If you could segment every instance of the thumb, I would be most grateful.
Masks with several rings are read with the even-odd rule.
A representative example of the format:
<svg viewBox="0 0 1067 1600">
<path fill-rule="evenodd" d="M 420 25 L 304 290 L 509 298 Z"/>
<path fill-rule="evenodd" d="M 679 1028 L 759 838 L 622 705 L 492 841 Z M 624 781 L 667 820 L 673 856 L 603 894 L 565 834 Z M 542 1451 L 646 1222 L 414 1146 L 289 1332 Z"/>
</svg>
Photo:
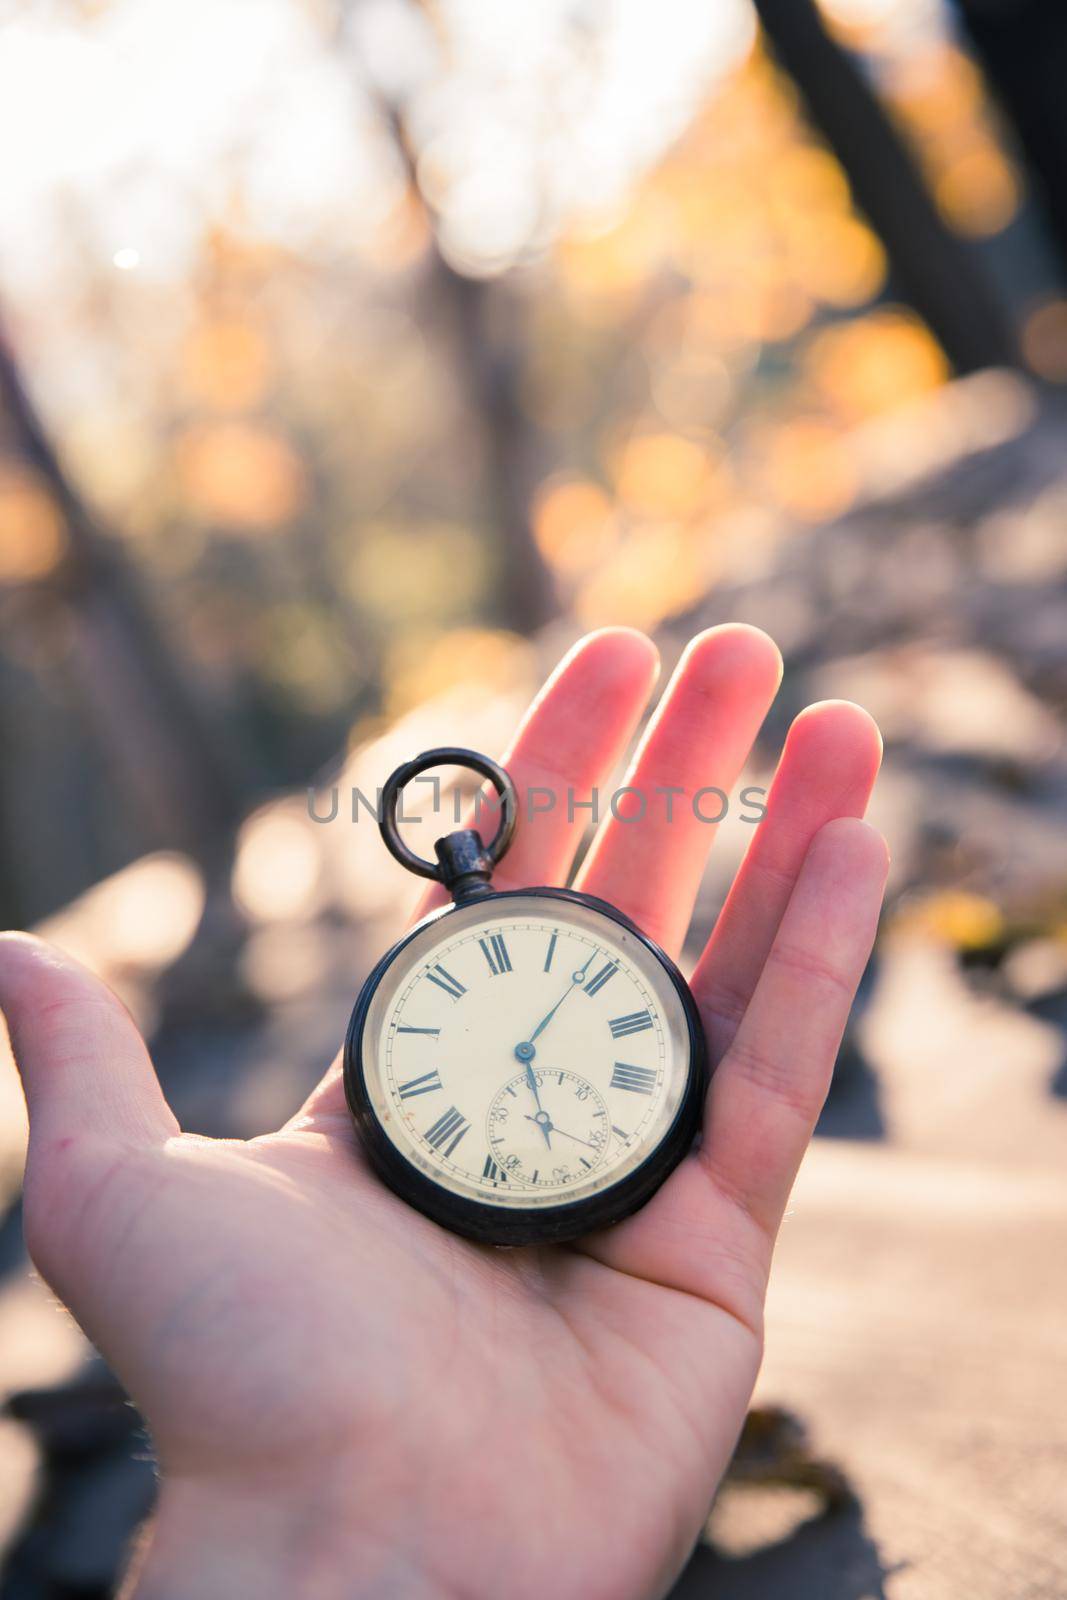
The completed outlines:
<svg viewBox="0 0 1067 1600">
<path fill-rule="evenodd" d="M 112 991 L 77 961 L 45 942 L 23 933 L 0 933 L 0 1008 L 4 1013 L 29 1112 L 31 1159 L 79 1134 L 128 1145 L 153 1145 L 178 1132 L 176 1120 L 166 1103 L 146 1047 L 130 1014 Z"/>
</svg>

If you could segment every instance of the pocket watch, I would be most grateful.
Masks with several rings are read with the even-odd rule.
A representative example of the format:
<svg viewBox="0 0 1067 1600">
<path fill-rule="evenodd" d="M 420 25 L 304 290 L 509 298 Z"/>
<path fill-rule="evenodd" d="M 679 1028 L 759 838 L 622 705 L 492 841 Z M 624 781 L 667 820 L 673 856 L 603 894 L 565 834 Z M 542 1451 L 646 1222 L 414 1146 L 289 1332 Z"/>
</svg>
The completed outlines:
<svg viewBox="0 0 1067 1600">
<path fill-rule="evenodd" d="M 452 747 L 429 750 L 394 771 L 382 789 L 380 827 L 386 847 L 408 870 L 444 884 L 453 903 L 427 915 L 384 955 L 369 976 L 354 1007 L 343 1051 L 347 1102 L 371 1167 L 397 1195 L 440 1224 L 473 1240 L 500 1245 L 561 1242 L 618 1222 L 646 1203 L 690 1148 L 699 1128 L 706 1079 L 704 1038 L 695 1002 L 678 968 L 628 917 L 607 902 L 573 890 L 549 887 L 495 890 L 490 875 L 513 839 L 517 816 L 516 787 L 503 767 L 476 752 Z M 397 805 L 403 787 L 422 772 L 443 765 L 467 767 L 490 781 L 500 799 L 500 827 L 488 845 L 474 828 L 458 829 L 435 842 L 436 864 L 414 855 L 397 832 Z"/>
</svg>

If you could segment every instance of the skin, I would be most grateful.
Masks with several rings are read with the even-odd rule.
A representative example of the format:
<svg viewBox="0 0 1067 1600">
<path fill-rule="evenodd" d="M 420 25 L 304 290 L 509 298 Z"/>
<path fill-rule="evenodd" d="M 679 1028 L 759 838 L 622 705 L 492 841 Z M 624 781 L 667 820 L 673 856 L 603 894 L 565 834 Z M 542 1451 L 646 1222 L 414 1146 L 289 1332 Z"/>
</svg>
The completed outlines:
<svg viewBox="0 0 1067 1600">
<path fill-rule="evenodd" d="M 365 1168 L 351 1134 L 337 1062 L 286 1126 L 243 1144 L 181 1133 L 130 1016 L 106 987 L 58 950 L 18 933 L 0 937 L 0 996 L 31 1113 L 25 1208 L 28 1245 L 41 1272 L 109 1360 L 148 1420 L 161 1466 L 160 1506 L 124 1592 L 137 1598 L 443 1596 L 620 1600 L 664 1594 L 689 1554 L 735 1444 L 760 1363 L 764 1295 L 776 1231 L 827 1086 L 848 1010 L 872 943 L 887 866 L 885 843 L 861 818 L 880 760 L 879 734 L 860 708 L 839 701 L 808 708 L 791 727 L 763 820 L 692 980 L 715 1064 L 702 1143 L 644 1210 L 618 1228 L 565 1248 L 500 1251 L 463 1242 L 398 1202 Z M 694 638 L 667 688 L 624 780 L 652 796 L 643 820 L 603 823 L 576 886 L 617 904 L 674 955 L 680 949 L 713 830 L 676 798 L 670 824 L 655 785 L 732 789 L 781 678 L 778 651 L 759 630 L 730 624 Z M 607 786 L 652 690 L 658 667 L 651 641 L 626 629 L 592 634 L 564 659 L 525 717 L 504 759 L 518 785 Z M 523 822 L 497 877 L 500 887 L 565 882 L 584 823 L 561 807 Z"/>
</svg>

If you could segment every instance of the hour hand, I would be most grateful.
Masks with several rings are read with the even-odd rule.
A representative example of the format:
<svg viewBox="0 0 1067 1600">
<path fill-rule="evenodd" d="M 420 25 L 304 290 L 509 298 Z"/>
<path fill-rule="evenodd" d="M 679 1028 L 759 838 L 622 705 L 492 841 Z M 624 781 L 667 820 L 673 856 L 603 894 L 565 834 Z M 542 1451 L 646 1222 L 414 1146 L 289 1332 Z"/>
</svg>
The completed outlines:
<svg viewBox="0 0 1067 1600">
<path fill-rule="evenodd" d="M 542 1110 L 537 1080 L 533 1069 L 529 1062 L 525 1063 L 525 1075 L 527 1084 L 534 1096 L 539 1113 Z"/>
</svg>

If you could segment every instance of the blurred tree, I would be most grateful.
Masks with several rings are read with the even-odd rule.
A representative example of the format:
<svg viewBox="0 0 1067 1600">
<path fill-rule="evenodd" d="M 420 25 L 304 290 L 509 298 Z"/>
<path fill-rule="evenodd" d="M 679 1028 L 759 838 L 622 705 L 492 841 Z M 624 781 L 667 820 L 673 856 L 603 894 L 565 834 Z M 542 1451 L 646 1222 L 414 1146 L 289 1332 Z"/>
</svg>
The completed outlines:
<svg viewBox="0 0 1067 1600">
<path fill-rule="evenodd" d="M 465 373 L 471 400 L 480 421 L 485 447 L 487 485 L 492 517 L 500 539 L 494 563 L 500 621 L 520 634 L 532 632 L 558 613 L 558 601 L 532 532 L 530 508 L 535 479 L 533 428 L 519 400 L 521 355 L 517 339 L 505 340 L 498 330 L 493 330 L 490 301 L 495 284 L 462 276 L 436 250 L 435 269 L 443 291 L 448 298 L 455 329 L 458 369 Z"/>
<path fill-rule="evenodd" d="M 968 37 L 993 88 L 1015 128 L 1030 167 L 1042 193 L 1050 226 L 1063 267 L 1067 269 L 1067 107 L 1064 100 L 1064 86 L 1067 81 L 1067 9 L 1061 0 L 954 0 Z"/>
<path fill-rule="evenodd" d="M 454 346 L 453 367 L 479 432 L 490 515 L 495 534 L 494 573 L 499 621 L 520 634 L 531 633 L 558 613 L 559 603 L 533 533 L 530 510 L 537 479 L 532 423 L 520 400 L 521 352 L 518 337 L 508 338 L 500 326 L 510 320 L 491 304 L 496 282 L 461 274 L 443 254 L 434 227 L 434 218 L 418 183 L 417 158 L 401 108 L 368 77 L 367 87 L 393 140 L 407 178 L 409 203 L 426 217 L 430 239 L 429 298 L 439 306 L 451 330 Z"/>
<path fill-rule="evenodd" d="M 35 532 L 37 569 L 23 595 L 29 607 L 61 614 L 66 625 L 67 665 L 85 715 L 95 729 L 105 761 L 114 768 L 117 791 L 141 824 L 140 848 L 178 847 L 206 865 L 213 864 L 248 803 L 253 787 L 147 611 L 137 583 L 117 544 L 102 531 L 64 468 L 24 384 L 10 342 L 0 330 L 0 441 L 6 454 L 23 464 L 51 521 L 40 520 Z M 46 536 L 54 541 L 53 559 L 44 562 L 39 541 Z"/>
<path fill-rule="evenodd" d="M 812 117 L 844 168 L 856 199 L 885 245 L 892 274 L 902 294 L 931 327 L 958 373 L 1018 362 L 1016 342 L 1002 305 L 967 247 L 946 227 L 912 159 L 854 59 L 832 37 L 824 25 L 815 0 L 753 0 L 773 52 L 800 89 Z"/>
</svg>

